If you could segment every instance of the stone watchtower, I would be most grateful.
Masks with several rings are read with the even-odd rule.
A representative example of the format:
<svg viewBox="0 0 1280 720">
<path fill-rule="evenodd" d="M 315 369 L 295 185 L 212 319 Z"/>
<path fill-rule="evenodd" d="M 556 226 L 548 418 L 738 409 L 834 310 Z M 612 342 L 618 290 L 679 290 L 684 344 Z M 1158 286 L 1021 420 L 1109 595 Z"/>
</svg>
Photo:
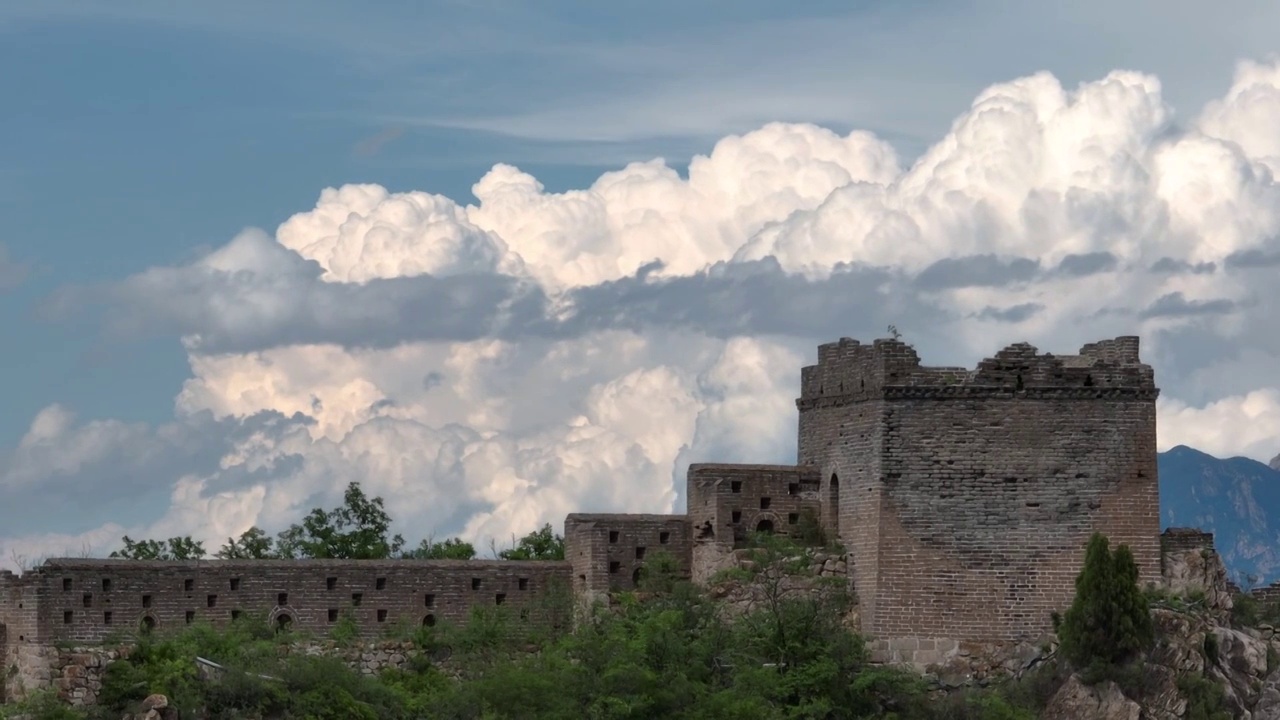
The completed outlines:
<svg viewBox="0 0 1280 720">
<path fill-rule="evenodd" d="M 799 415 L 799 464 L 819 468 L 824 524 L 838 535 L 852 556 L 863 632 L 875 638 L 896 638 L 898 651 L 941 649 L 969 641 L 1033 640 L 1051 627 L 1050 614 L 1070 605 L 1088 537 L 1095 529 L 1132 548 L 1144 581 L 1156 581 L 1161 573 L 1153 368 L 1140 362 L 1138 337 L 1121 337 L 1084 346 L 1076 356 L 1041 355 L 1029 344 L 1015 344 L 970 369 L 922 367 L 914 349 L 898 340 L 877 340 L 868 346 L 848 338 L 819 347 L 818 365 L 803 368 Z"/>
</svg>

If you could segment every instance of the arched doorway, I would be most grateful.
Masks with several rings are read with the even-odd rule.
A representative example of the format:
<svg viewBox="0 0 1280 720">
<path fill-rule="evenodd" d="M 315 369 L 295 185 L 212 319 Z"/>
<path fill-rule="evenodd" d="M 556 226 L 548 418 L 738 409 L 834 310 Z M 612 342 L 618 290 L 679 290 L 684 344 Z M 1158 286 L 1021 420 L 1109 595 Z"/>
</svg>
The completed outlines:
<svg viewBox="0 0 1280 720">
<path fill-rule="evenodd" d="M 144 634 L 150 634 L 155 629 L 157 622 L 155 618 L 149 614 L 141 618 L 140 625 L 140 631 Z"/>
<path fill-rule="evenodd" d="M 756 533 L 773 534 L 775 530 L 773 520 L 766 518 L 759 521 L 756 528 Z"/>
<path fill-rule="evenodd" d="M 293 620 L 289 613 L 280 613 L 275 617 L 276 630 L 278 633 L 283 632 L 288 632 L 291 628 Z"/>
<path fill-rule="evenodd" d="M 436 622 L 436 617 L 432 614 L 428 614 L 423 617 L 422 622 L 423 627 L 431 627 L 435 626 Z"/>
</svg>

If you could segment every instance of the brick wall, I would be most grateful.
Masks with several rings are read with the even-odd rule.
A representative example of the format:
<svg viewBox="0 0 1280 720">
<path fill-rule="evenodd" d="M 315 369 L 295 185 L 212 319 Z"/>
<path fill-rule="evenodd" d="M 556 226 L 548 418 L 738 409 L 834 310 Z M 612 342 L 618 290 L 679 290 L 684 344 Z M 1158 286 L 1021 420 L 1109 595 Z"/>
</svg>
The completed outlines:
<svg viewBox="0 0 1280 720">
<path fill-rule="evenodd" d="M 687 515 L 603 514 L 575 514 L 567 516 L 565 524 L 565 540 L 566 558 L 572 567 L 575 590 L 596 598 L 606 592 L 635 589 L 639 572 L 657 551 L 670 553 L 678 563 L 680 574 L 687 577 L 691 571 L 691 542 L 689 521 Z"/>
<path fill-rule="evenodd" d="M 1088 537 L 1095 529 L 1132 548 L 1145 581 L 1159 580 L 1160 558 L 1155 439 L 1155 389 L 1150 367 L 1139 363 L 1136 338 L 1120 338 L 1084 346 L 1078 356 L 1039 355 L 1031 345 L 1016 344 L 981 362 L 975 370 L 922 367 L 913 349 L 892 339 L 865 345 L 846 339 L 819 348 L 819 365 L 802 370 L 799 461 L 820 466 L 824 477 L 839 476 L 838 529 L 852 555 L 864 631 L 874 635 L 975 639 L 1029 639 L 1048 629 L 1050 612 L 1068 605 Z"/>
<path fill-rule="evenodd" d="M 712 541 L 733 546 L 739 545 L 753 532 L 767 530 L 781 535 L 794 536 L 799 528 L 802 514 L 809 513 L 820 515 L 822 511 L 820 496 L 821 482 L 818 467 L 738 464 L 693 464 L 688 468 L 687 483 L 688 515 L 696 540 Z"/>
<path fill-rule="evenodd" d="M 1168 528 L 1161 535 L 1162 551 L 1169 553 L 1178 553 L 1199 550 L 1205 550 L 1216 551 L 1213 533 L 1194 528 Z"/>
<path fill-rule="evenodd" d="M 548 605 L 558 592 L 569 592 L 570 564 L 565 562 L 469 561 L 338 561 L 316 560 L 156 562 L 121 560 L 51 560 L 30 576 L 41 591 L 38 638 L 43 643 L 95 643 L 108 638 L 131 635 L 145 624 L 163 631 L 182 627 L 200 620 L 222 625 L 239 616 L 265 616 L 270 623 L 290 623 L 293 628 L 324 635 L 346 614 L 353 618 L 364 637 L 375 638 L 399 627 L 465 622 L 474 607 L 505 607 L 526 623 L 548 621 Z"/>
</svg>

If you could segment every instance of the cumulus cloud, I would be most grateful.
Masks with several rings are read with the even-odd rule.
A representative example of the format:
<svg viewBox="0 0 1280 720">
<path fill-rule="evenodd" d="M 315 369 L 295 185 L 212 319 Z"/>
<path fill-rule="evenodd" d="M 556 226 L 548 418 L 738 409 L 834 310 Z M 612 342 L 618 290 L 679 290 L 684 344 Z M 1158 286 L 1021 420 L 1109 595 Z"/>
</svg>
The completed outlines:
<svg viewBox="0 0 1280 720">
<path fill-rule="evenodd" d="M 162 332 L 183 337 L 192 365 L 171 425 L 152 427 L 75 419 L 61 406 L 41 412 L 0 476 L 12 493 L 45 481 L 82 482 L 105 463 L 133 469 L 166 509 L 120 517 L 121 525 L 159 533 L 187 527 L 214 541 L 256 523 L 275 529 L 315 504 L 334 501 L 352 479 L 385 496 L 409 527 L 480 538 L 521 533 L 573 510 L 664 512 L 680 507 L 684 467 L 706 460 L 784 462 L 794 459 L 794 399 L 799 371 L 817 344 L 845 334 L 869 339 L 896 325 L 931 364 L 970 364 L 1011 342 L 1025 340 L 1058 354 L 1105 336 L 1140 333 L 1162 388 L 1160 442 L 1269 459 L 1280 427 L 1280 393 L 1271 369 L 1280 356 L 1279 293 L 1266 270 L 1280 254 L 1280 186 L 1277 181 L 1280 63 L 1242 63 L 1230 90 L 1191 119 L 1175 118 L 1155 77 L 1121 70 L 1071 89 L 1044 72 L 989 87 L 911 168 L 901 168 L 892 147 L 870 134 L 777 123 L 720 141 L 683 176 L 660 160 L 630 164 L 579 190 L 551 194 L 526 171 L 498 164 L 474 185 L 474 206 L 426 192 L 395 193 L 373 184 L 333 188 L 270 234 L 250 229 L 194 264 L 148 270 L 106 287 L 69 289 L 50 304 L 65 310 L 91 302 L 104 309 L 107 333 Z"/>
</svg>

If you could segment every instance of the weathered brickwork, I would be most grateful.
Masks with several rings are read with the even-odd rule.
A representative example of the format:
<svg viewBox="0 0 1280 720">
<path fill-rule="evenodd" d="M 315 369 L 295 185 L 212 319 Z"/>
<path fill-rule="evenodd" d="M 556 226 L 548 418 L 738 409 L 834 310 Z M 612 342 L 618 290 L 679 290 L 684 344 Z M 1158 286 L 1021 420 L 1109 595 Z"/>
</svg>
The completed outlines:
<svg viewBox="0 0 1280 720">
<path fill-rule="evenodd" d="M 922 367 L 913 348 L 895 340 L 878 340 L 869 346 L 847 339 L 820 347 L 818 364 L 801 371 L 799 462 L 820 467 L 822 478 L 839 478 L 836 527 L 855 558 L 855 580 L 865 632 L 882 637 L 1018 640 L 1046 632 L 1051 612 L 1069 605 L 1088 537 L 1095 529 L 1132 548 L 1145 581 L 1157 581 L 1160 569 L 1155 436 L 1155 387 L 1151 368 L 1139 362 L 1137 338 L 1120 338 L 1087 345 L 1075 356 L 1040 355 L 1029 344 L 1012 345 L 973 369 Z"/>
<path fill-rule="evenodd" d="M 1138 338 L 1123 337 L 1086 345 L 1074 356 L 1043 355 L 1028 344 L 1011 345 L 972 369 L 923 367 L 914 349 L 895 339 L 865 344 L 847 338 L 818 347 L 818 364 L 801 369 L 797 465 L 692 464 L 688 469 L 686 515 L 571 514 L 566 518 L 564 562 L 454 561 L 209 561 L 178 563 L 58 559 L 24 575 L 0 574 L 0 653 L 8 665 L 48 675 L 54 645 L 93 644 L 149 625 L 166 630 L 205 620 L 223 624 L 242 612 L 324 636 L 343 615 L 353 617 L 364 639 L 377 639 L 390 627 L 465 621 L 474 608 L 504 606 L 529 622 L 554 622 L 540 604 L 558 588 L 592 602 L 635 587 L 644 567 L 659 551 L 671 554 L 680 573 L 702 583 L 735 561 L 735 552 L 752 532 L 765 531 L 800 536 L 812 517 L 846 548 L 838 571 L 852 576 L 862 628 L 882 656 L 905 662 L 932 659 L 982 644 L 1026 643 L 1049 631 L 1051 613 L 1070 604 L 1088 537 L 1097 530 L 1132 548 L 1144 581 L 1157 582 L 1162 571 L 1155 433 L 1157 391 L 1151 367 L 1140 362 Z M 1200 532 L 1172 531 L 1163 537 L 1165 547 L 1179 552 L 1213 543 Z"/>
<path fill-rule="evenodd" d="M 645 564 L 658 552 L 668 552 L 677 562 L 680 574 L 689 576 L 691 557 L 690 523 L 685 515 L 597 514 L 570 514 L 565 520 L 566 558 L 571 563 L 575 591 L 597 598 L 612 592 L 635 589 Z"/>
</svg>

